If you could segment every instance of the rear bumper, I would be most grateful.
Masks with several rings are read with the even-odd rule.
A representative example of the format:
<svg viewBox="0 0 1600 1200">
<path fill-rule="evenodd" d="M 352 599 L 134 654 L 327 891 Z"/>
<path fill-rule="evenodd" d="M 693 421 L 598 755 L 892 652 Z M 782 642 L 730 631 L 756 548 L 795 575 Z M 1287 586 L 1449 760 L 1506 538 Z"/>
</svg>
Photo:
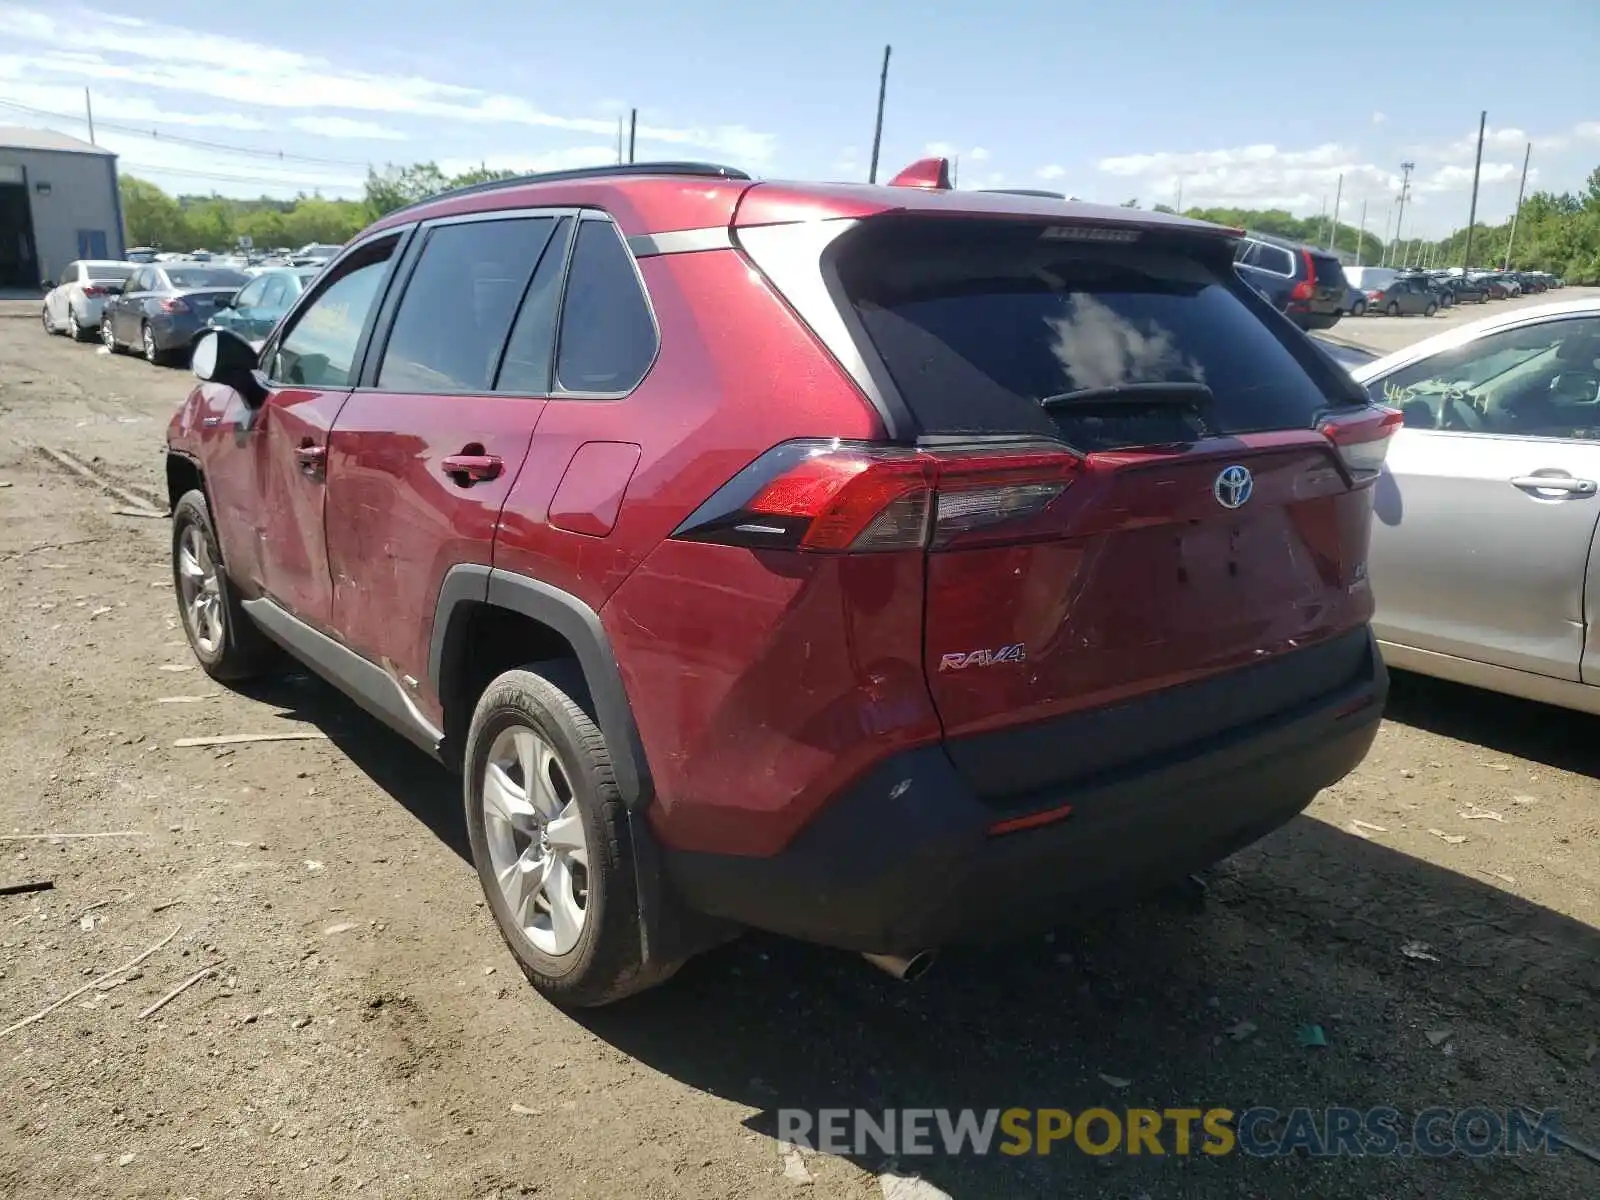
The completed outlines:
<svg viewBox="0 0 1600 1200">
<path fill-rule="evenodd" d="M 1291 307 L 1286 314 L 1293 323 L 1303 330 L 1313 331 L 1330 329 L 1338 323 L 1344 310 L 1336 308 L 1331 311 L 1313 311 Z"/>
<path fill-rule="evenodd" d="M 1380 655 L 1368 634 L 1368 652 L 1357 676 L 1316 700 L 1152 762 L 1035 798 L 1037 812 L 1072 805 L 1069 817 L 1033 828 L 993 836 L 990 826 L 1015 812 L 999 812 L 976 796 L 941 747 L 926 747 L 887 758 L 832 802 L 784 851 L 767 859 L 662 849 L 663 865 L 679 897 L 691 908 L 711 916 L 842 949 L 904 954 L 944 944 L 1001 940 L 1051 927 L 1072 913 L 1130 899 L 1215 862 L 1285 823 L 1363 759 L 1376 733 L 1389 683 Z"/>
</svg>

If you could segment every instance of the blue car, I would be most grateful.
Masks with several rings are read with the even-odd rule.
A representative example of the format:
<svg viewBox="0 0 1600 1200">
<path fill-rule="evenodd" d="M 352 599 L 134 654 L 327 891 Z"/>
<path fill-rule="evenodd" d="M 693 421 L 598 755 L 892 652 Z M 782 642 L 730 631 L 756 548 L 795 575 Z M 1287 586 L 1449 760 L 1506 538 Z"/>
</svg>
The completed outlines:
<svg viewBox="0 0 1600 1200">
<path fill-rule="evenodd" d="M 210 318 L 209 326 L 233 331 L 259 349 L 278 322 L 321 269 L 317 266 L 264 270 L 217 308 Z"/>
</svg>

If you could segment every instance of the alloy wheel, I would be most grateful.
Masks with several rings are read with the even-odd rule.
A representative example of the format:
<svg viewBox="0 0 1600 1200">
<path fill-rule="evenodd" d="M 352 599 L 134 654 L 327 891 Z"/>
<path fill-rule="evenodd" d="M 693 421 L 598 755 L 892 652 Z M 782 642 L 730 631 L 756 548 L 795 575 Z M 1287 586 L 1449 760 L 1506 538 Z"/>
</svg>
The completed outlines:
<svg viewBox="0 0 1600 1200">
<path fill-rule="evenodd" d="M 197 524 L 190 524 L 184 531 L 179 543 L 178 558 L 178 572 L 184 617 L 197 649 L 208 659 L 218 653 L 224 641 L 224 626 L 219 572 L 211 553 L 204 530 Z"/>
<path fill-rule="evenodd" d="M 102 320 L 101 329 L 101 339 L 106 348 L 114 352 L 117 347 L 109 316 Z"/>
<path fill-rule="evenodd" d="M 510 724 L 492 742 L 483 767 L 482 787 L 484 832 L 494 876 L 511 919 L 536 949 L 555 958 L 566 954 L 578 944 L 587 919 L 589 860 L 583 818 L 566 770 L 558 754 L 542 734 L 525 724 Z"/>
<path fill-rule="evenodd" d="M 77 341 L 81 340 L 81 328 L 77 320 L 75 313 L 69 308 L 67 327 L 67 334 L 72 341 Z"/>
<path fill-rule="evenodd" d="M 49 316 L 48 309 L 41 309 L 41 317 L 44 330 L 47 334 L 53 335 L 55 331 Z"/>
<path fill-rule="evenodd" d="M 143 355 L 147 362 L 155 364 L 158 358 L 158 352 L 151 327 L 147 324 L 142 326 L 141 332 Z"/>
</svg>

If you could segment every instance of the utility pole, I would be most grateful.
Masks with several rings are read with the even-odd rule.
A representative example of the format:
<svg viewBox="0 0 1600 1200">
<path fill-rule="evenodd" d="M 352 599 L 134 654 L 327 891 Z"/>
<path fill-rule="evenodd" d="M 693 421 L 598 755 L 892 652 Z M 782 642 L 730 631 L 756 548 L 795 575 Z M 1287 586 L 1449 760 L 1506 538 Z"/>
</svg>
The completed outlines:
<svg viewBox="0 0 1600 1200">
<path fill-rule="evenodd" d="M 622 164 L 624 160 L 624 121 L 619 113 L 617 125 L 616 152 L 616 160 L 618 164 Z"/>
<path fill-rule="evenodd" d="M 1401 164 L 1403 175 L 1402 186 L 1398 199 L 1398 213 L 1395 224 L 1394 237 L 1396 244 L 1395 251 L 1399 253 L 1405 206 L 1409 193 L 1409 180 L 1412 172 L 1415 168 L 1414 162 L 1408 161 Z"/>
<path fill-rule="evenodd" d="M 952 157 L 951 168 L 951 185 L 952 189 L 958 188 L 959 182 L 959 155 Z"/>
<path fill-rule="evenodd" d="M 1463 269 L 1470 267 L 1470 261 L 1480 177 L 1482 154 L 1487 112 L 1483 109 L 1480 114 L 1480 127 L 1478 137 L 1469 215 L 1463 259 Z"/>
<path fill-rule="evenodd" d="M 96 144 L 92 108 L 92 102 L 89 88 L 85 87 L 85 101 L 88 132 L 88 137 L 91 144 Z"/>
<path fill-rule="evenodd" d="M 1180 173 L 1177 177 L 1175 204 L 1175 211 L 1179 213 L 1183 212 L 1182 198 L 1183 196 L 1183 177 Z"/>
<path fill-rule="evenodd" d="M 1503 272 L 1509 270 L 1510 259 L 1522 203 L 1531 153 L 1531 141 L 1527 145 L 1516 207 L 1508 239 L 1508 243 L 1502 268 Z"/>
<path fill-rule="evenodd" d="M 1362 259 L 1366 229 L 1367 209 L 1367 201 L 1363 198 L 1359 231 L 1356 249 L 1356 266 L 1362 265 Z"/>
<path fill-rule="evenodd" d="M 627 147 L 627 161 L 631 164 L 635 162 L 635 151 L 637 124 L 637 109 L 633 108 L 630 113 Z"/>
<path fill-rule="evenodd" d="M 1337 237 L 1339 211 L 1342 198 L 1342 172 L 1338 178 L 1332 221 L 1327 248 L 1331 251 L 1335 250 Z"/>
<path fill-rule="evenodd" d="M 880 153 L 885 104 L 887 78 L 892 47 L 886 44 L 883 56 L 869 169 L 869 183 L 876 183 L 876 179 Z"/>
<path fill-rule="evenodd" d="M 1383 247 L 1380 257 L 1380 266 L 1387 266 L 1391 257 L 1392 247 L 1390 236 L 1395 207 L 1395 203 L 1391 202 L 1385 212 L 1385 227 Z"/>
</svg>

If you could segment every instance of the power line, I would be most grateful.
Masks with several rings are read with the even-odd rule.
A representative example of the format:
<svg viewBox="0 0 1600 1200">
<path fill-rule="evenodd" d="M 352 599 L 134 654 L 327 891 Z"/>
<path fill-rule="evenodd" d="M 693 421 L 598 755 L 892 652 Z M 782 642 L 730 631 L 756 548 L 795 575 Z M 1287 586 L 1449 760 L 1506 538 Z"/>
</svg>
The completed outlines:
<svg viewBox="0 0 1600 1200">
<path fill-rule="evenodd" d="M 95 122 L 95 128 L 100 131 L 111 130 L 159 141 L 277 161 L 289 161 L 366 169 L 369 163 L 236 146 L 172 133 L 163 133 L 153 127 L 144 128 L 105 121 L 103 118 Z M 81 115 L 60 113 L 36 108 L 7 100 L 0 100 L 0 107 L 38 117 L 82 123 L 85 118 Z"/>
</svg>

